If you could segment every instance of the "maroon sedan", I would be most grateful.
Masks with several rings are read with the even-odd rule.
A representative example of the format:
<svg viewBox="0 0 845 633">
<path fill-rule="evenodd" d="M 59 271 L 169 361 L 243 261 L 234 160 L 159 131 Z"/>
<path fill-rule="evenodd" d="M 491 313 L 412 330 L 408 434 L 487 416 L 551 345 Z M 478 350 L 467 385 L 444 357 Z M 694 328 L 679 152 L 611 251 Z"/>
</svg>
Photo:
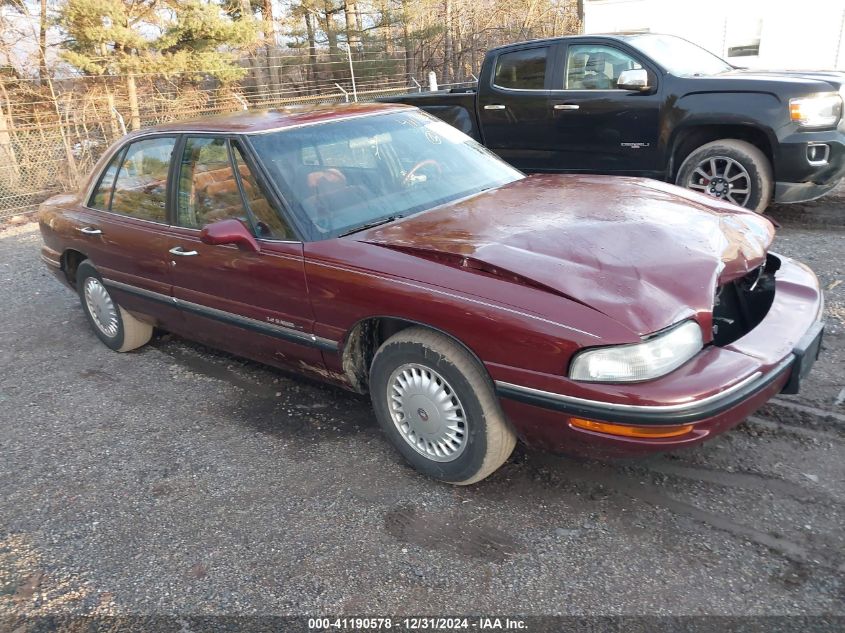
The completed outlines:
<svg viewBox="0 0 845 633">
<path fill-rule="evenodd" d="M 370 394 L 379 424 L 400 453 L 421 472 L 448 482 L 467 485 L 490 475 L 509 457 L 517 438 L 556 450 L 620 454 L 688 446 L 731 428 L 779 392 L 794 393 L 817 356 L 822 334 L 822 296 L 815 276 L 806 266 L 768 251 L 774 230 L 766 218 L 670 185 L 642 179 L 593 176 L 524 176 L 453 128 L 411 107 L 371 105 L 247 113 L 156 127 L 129 135 L 108 151 L 81 192 L 49 199 L 40 209 L 44 261 L 62 281 L 75 288 L 96 335 L 115 351 L 130 351 L 148 342 L 155 326 L 237 354 Z"/>
</svg>

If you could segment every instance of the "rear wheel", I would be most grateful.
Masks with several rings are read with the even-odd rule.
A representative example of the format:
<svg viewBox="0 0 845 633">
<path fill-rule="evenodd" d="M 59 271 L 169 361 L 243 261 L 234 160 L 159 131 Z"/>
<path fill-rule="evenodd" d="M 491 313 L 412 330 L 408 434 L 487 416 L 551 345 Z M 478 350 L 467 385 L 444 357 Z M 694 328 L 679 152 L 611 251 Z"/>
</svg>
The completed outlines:
<svg viewBox="0 0 845 633">
<path fill-rule="evenodd" d="M 773 180 L 771 164 L 761 150 L 748 142 L 734 139 L 723 139 L 706 144 L 693 151 L 684 161 L 677 174 L 676 184 L 727 201 L 761 214 L 770 203 L 773 190 Z"/>
<path fill-rule="evenodd" d="M 515 447 L 516 438 L 505 418 L 489 378 L 482 367 L 463 347 L 443 334 L 422 328 L 415 327 L 399 332 L 384 343 L 374 357 L 370 373 L 370 391 L 377 418 L 383 430 L 395 447 L 411 465 L 421 472 L 439 480 L 460 485 L 472 484 L 488 476 L 505 462 Z"/>
<path fill-rule="evenodd" d="M 99 274 L 89 261 L 85 260 L 78 265 L 76 277 L 76 285 L 85 314 L 95 333 L 101 341 L 114 351 L 127 352 L 142 346 L 151 339 L 153 331 L 152 326 L 139 320 L 123 308 L 113 299 Z"/>
</svg>

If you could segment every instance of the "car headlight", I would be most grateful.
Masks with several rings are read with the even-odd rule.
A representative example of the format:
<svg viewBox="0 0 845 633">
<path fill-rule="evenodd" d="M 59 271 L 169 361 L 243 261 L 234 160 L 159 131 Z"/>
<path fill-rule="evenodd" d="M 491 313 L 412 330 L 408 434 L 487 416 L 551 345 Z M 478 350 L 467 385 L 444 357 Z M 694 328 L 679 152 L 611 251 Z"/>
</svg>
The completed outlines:
<svg viewBox="0 0 845 633">
<path fill-rule="evenodd" d="M 573 359 L 570 369 L 570 378 L 574 380 L 602 382 L 629 382 L 649 380 L 669 373 L 689 360 L 703 348 L 701 329 L 695 321 L 689 320 L 640 343 L 629 345 L 621 345 L 590 349 L 578 353 Z"/>
<path fill-rule="evenodd" d="M 843 101 L 838 93 L 821 93 L 813 96 L 790 99 L 789 104 L 790 117 L 792 121 L 796 122 L 803 127 L 827 127 L 836 125 L 842 113 Z"/>
</svg>

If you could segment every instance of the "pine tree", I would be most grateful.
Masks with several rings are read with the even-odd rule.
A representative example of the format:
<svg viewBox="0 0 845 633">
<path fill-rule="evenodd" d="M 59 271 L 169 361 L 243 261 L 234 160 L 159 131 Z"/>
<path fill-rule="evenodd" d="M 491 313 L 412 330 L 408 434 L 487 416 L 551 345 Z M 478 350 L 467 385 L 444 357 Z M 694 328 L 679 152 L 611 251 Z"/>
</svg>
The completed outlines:
<svg viewBox="0 0 845 633">
<path fill-rule="evenodd" d="M 235 20 L 226 15 L 219 5 L 198 0 L 69 0 L 59 14 L 59 25 L 69 36 L 61 55 L 63 59 L 86 74 L 124 77 L 130 105 L 132 129 L 140 129 L 136 76 L 150 74 L 167 76 L 180 73 L 202 77 L 213 77 L 224 83 L 238 79 L 246 72 L 236 61 L 232 48 L 251 44 L 256 38 L 256 21 L 250 16 Z"/>
</svg>

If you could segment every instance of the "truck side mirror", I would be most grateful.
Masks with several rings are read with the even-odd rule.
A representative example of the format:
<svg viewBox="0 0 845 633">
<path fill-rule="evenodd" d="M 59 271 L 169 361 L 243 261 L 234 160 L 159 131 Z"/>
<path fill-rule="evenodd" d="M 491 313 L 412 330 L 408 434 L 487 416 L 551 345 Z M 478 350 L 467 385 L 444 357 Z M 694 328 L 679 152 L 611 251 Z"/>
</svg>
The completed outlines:
<svg viewBox="0 0 845 633">
<path fill-rule="evenodd" d="M 617 89 L 636 91 L 639 92 L 646 92 L 652 89 L 649 85 L 647 69 L 642 68 L 636 69 L 626 70 L 620 73 L 617 83 Z"/>
</svg>

